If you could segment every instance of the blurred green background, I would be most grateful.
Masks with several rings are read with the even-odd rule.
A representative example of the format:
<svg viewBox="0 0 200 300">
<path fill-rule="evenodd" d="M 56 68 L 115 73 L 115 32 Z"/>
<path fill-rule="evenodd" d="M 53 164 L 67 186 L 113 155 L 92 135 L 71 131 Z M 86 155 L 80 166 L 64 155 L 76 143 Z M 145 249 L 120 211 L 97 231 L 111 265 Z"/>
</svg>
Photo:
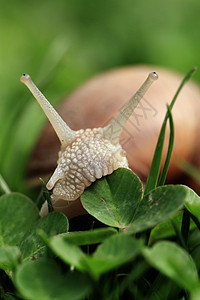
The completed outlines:
<svg viewBox="0 0 200 300">
<path fill-rule="evenodd" d="M 19 81 L 21 73 L 29 73 L 53 105 L 57 104 L 72 90 L 85 80 L 93 75 L 105 70 L 125 65 L 138 64 L 154 64 L 167 67 L 181 72 L 184 74 L 195 65 L 199 67 L 200 45 L 200 0 L 170 0 L 166 1 L 156 0 L 143 1 L 139 0 L 66 0 L 4 1 L 0 0 L 0 171 L 12 190 L 20 191 L 24 190 L 24 176 L 28 159 L 31 151 L 46 119 L 39 106 L 33 99 L 28 91 Z M 196 72 L 195 80 L 200 81 L 200 73 Z"/>
</svg>

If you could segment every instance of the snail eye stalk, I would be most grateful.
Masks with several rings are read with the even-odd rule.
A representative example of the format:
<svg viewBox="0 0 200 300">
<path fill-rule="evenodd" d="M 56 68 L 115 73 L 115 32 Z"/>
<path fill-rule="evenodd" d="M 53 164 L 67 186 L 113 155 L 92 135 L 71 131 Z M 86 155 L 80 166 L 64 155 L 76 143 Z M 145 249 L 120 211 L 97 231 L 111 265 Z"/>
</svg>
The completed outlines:
<svg viewBox="0 0 200 300">
<path fill-rule="evenodd" d="M 36 86 L 33 82 L 28 74 L 23 74 L 20 79 L 20 81 L 26 85 L 40 105 L 49 120 L 55 131 L 63 147 L 64 146 L 70 144 L 75 138 L 76 132 L 69 128 L 69 127 L 60 116 L 49 102 Z"/>
<path fill-rule="evenodd" d="M 118 144 L 119 142 L 119 138 L 124 127 L 129 118 L 132 114 L 134 110 L 137 106 L 142 98 L 150 87 L 154 81 L 158 79 L 158 74 L 157 76 L 156 72 L 150 72 L 148 76 L 144 83 L 142 85 L 129 101 L 124 107 L 118 115 L 109 125 L 104 128 L 104 131 L 105 137 L 109 138 L 113 144 Z M 115 134 L 114 136 L 110 135 L 111 132 L 114 132 Z"/>
</svg>

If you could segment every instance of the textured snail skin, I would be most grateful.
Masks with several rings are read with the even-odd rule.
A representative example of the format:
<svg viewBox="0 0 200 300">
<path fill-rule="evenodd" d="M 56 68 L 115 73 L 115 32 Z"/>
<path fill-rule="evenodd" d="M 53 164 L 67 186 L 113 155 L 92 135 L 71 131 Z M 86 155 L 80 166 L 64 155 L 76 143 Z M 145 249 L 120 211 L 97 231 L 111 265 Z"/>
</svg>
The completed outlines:
<svg viewBox="0 0 200 300">
<path fill-rule="evenodd" d="M 76 131 L 72 130 L 63 120 L 44 96 L 32 81 L 29 75 L 23 74 L 20 80 L 27 86 L 42 108 L 52 125 L 61 143 L 61 149 L 58 156 L 59 156 L 56 169 L 47 184 L 47 188 L 52 191 L 52 204 L 58 208 L 58 202 L 60 206 L 60 201 L 64 200 L 67 202 L 62 206 L 69 208 L 70 204 L 68 203 L 77 200 L 81 195 L 86 187 L 96 180 L 106 175 L 110 174 L 116 169 L 121 167 L 128 168 L 128 163 L 125 152 L 119 143 L 119 139 L 124 126 L 134 110 L 144 95 L 151 85 L 158 77 L 155 72 L 151 72 L 143 84 L 122 109 L 119 113 L 108 125 L 101 128 L 83 129 Z M 41 208 L 43 212 L 47 204 Z"/>
<path fill-rule="evenodd" d="M 63 148 L 59 153 L 58 165 L 54 173 L 48 182 L 47 187 L 49 190 L 53 189 L 53 195 L 54 199 L 61 199 L 69 201 L 74 201 L 83 193 L 84 189 L 97 179 L 101 178 L 103 176 L 110 174 L 116 169 L 121 167 L 128 168 L 128 163 L 125 152 L 120 145 L 113 145 L 108 139 L 104 137 L 104 132 L 103 128 L 95 128 L 91 129 L 81 130 L 77 131 L 75 140 L 69 145 Z"/>
</svg>

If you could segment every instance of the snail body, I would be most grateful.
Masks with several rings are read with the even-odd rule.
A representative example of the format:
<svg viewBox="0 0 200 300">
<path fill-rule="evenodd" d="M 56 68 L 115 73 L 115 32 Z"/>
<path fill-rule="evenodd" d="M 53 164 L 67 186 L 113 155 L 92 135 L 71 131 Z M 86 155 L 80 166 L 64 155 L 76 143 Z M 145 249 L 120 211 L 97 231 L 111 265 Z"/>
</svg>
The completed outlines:
<svg viewBox="0 0 200 300">
<path fill-rule="evenodd" d="M 61 199 L 69 201 L 73 201 L 79 198 L 86 187 L 87 187 L 93 182 L 103 176 L 110 174 L 119 167 L 128 167 L 128 160 L 127 162 L 125 151 L 123 151 L 120 145 L 113 145 L 108 139 L 104 137 L 104 132 L 102 128 L 96 128 L 92 129 L 81 130 L 77 131 L 75 140 L 59 152 L 58 165 L 56 169 L 47 184 L 49 190 L 53 189 L 53 197 L 58 200 Z"/>
<path fill-rule="evenodd" d="M 61 147 L 58 156 L 57 166 L 53 174 L 47 184 L 47 188 L 52 191 L 52 204 L 56 207 L 68 207 L 70 202 L 78 200 L 84 189 L 97 179 L 112 173 L 116 169 L 121 167 L 128 168 L 128 162 L 125 151 L 121 147 L 119 140 L 125 124 L 140 101 L 150 86 L 158 77 L 155 72 L 151 72 L 146 80 L 143 84 L 115 118 L 107 125 L 99 128 L 72 130 L 64 121 L 34 84 L 29 75 L 23 74 L 20 80 L 28 87 L 44 111 L 55 131 L 61 143 Z"/>
</svg>

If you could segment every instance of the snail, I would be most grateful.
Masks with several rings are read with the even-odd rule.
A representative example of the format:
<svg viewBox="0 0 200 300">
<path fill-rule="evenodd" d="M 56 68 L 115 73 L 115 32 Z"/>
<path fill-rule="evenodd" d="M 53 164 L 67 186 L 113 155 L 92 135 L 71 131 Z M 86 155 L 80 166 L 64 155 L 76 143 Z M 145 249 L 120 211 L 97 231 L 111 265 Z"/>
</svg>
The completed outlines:
<svg viewBox="0 0 200 300">
<path fill-rule="evenodd" d="M 166 112 L 166 104 L 170 102 L 176 91 L 183 77 L 175 72 L 156 66 L 137 66 L 123 67 L 109 71 L 94 77 L 70 94 L 57 110 L 61 116 L 73 130 L 100 127 L 104 127 L 120 112 L 124 105 L 138 87 L 143 78 L 154 68 L 159 74 L 159 80 L 151 88 L 141 100 L 126 124 L 120 138 L 120 143 L 126 152 L 129 166 L 140 178 L 145 183 L 147 178 L 160 129 Z M 200 91 L 197 85 L 192 82 L 188 82 L 184 87 L 180 93 L 172 112 L 175 125 L 175 137 L 173 153 L 167 178 L 169 183 L 175 181 L 182 183 L 179 178 L 183 173 L 177 165 L 178 159 L 183 159 L 200 166 L 199 148 L 200 144 L 199 134 L 200 130 L 200 123 L 199 119 L 200 109 L 199 101 L 200 99 Z M 59 142 L 52 127 L 49 123 L 45 128 L 40 137 L 32 154 L 28 169 L 28 181 L 31 186 L 39 183 L 38 177 L 48 178 L 55 168 L 59 147 Z M 79 201 L 73 201 L 71 205 L 65 209 L 65 213 L 70 216 L 78 215 L 83 210 Z M 166 142 L 164 146 L 163 165 L 167 148 L 169 130 L 167 130 Z"/>
<path fill-rule="evenodd" d="M 58 156 L 57 166 L 53 174 L 46 185 L 48 190 L 52 190 L 51 200 L 54 207 L 68 207 L 72 201 L 78 200 L 85 189 L 95 180 L 112 173 L 115 170 L 121 167 L 128 168 L 128 162 L 125 152 L 120 144 L 119 139 L 124 126 L 138 104 L 151 85 L 159 76 L 155 72 L 151 72 L 143 84 L 115 118 L 107 125 L 103 127 L 88 129 L 80 129 L 76 131 L 71 129 L 54 109 L 48 101 L 35 85 L 28 74 L 23 74 L 19 80 L 27 86 L 42 108 L 52 125 L 61 143 L 61 147 Z"/>
</svg>

